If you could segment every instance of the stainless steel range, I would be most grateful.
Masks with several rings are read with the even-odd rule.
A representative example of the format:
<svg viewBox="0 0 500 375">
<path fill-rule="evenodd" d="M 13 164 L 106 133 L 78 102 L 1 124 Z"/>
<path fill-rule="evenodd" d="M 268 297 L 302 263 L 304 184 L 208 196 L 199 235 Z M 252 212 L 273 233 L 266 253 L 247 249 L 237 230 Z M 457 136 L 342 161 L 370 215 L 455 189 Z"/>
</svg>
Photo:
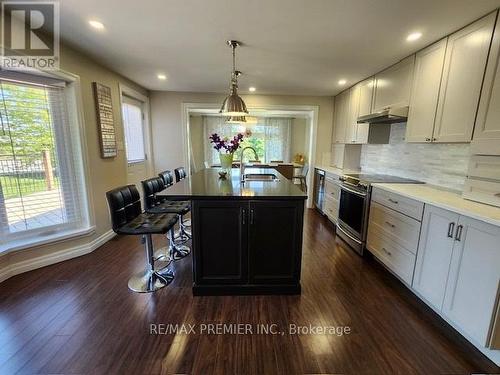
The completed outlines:
<svg viewBox="0 0 500 375">
<path fill-rule="evenodd" d="M 337 228 L 337 235 L 350 245 L 355 251 L 362 255 L 365 247 L 367 232 L 372 186 L 371 188 L 371 183 L 422 183 L 419 181 L 387 175 L 375 174 L 346 174 L 340 178 L 341 184 L 341 188 L 339 212 L 339 216 Z"/>
</svg>

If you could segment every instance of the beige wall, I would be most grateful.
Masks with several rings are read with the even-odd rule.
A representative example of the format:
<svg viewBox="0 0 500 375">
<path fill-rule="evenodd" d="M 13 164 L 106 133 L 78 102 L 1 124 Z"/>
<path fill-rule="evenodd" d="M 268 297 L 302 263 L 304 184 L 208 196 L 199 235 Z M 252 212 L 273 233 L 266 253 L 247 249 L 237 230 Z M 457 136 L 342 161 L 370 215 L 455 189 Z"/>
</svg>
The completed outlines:
<svg viewBox="0 0 500 375">
<path fill-rule="evenodd" d="M 307 157 L 309 149 L 309 131 L 308 120 L 304 118 L 295 118 L 292 120 L 291 131 L 291 156 L 293 161 L 293 156 L 299 153 L 303 154 Z"/>
<path fill-rule="evenodd" d="M 101 159 L 100 156 L 94 100 L 91 83 L 97 81 L 110 87 L 112 91 L 113 106 L 116 130 L 118 138 L 123 140 L 123 130 L 121 122 L 121 115 L 119 93 L 119 83 L 124 84 L 144 94 L 149 94 L 146 90 L 123 77 L 103 67 L 76 51 L 64 45 L 61 48 L 61 70 L 79 75 L 80 79 L 86 141 L 88 148 L 88 165 L 90 173 L 89 183 L 92 202 L 92 208 L 96 229 L 95 234 L 77 239 L 69 240 L 48 245 L 9 253 L 0 257 L 0 275 L 6 266 L 41 256 L 47 256 L 57 251 L 82 245 L 95 239 L 111 229 L 107 204 L 105 200 L 105 192 L 110 189 L 126 183 L 126 168 L 124 151 L 119 151 L 117 158 L 107 159 Z"/>
<path fill-rule="evenodd" d="M 224 94 L 152 91 L 150 95 L 152 116 L 153 146 L 155 158 L 155 166 L 157 170 L 168 169 L 172 170 L 184 164 L 182 109 L 182 103 L 201 103 L 206 104 L 213 103 L 218 104 L 223 102 Z M 321 162 L 323 153 L 329 153 L 331 145 L 332 119 L 333 113 L 333 97 L 269 95 L 242 95 L 248 107 L 260 107 L 268 105 L 302 105 L 319 106 L 318 129 L 316 147 L 316 162 Z"/>
<path fill-rule="evenodd" d="M 190 136 L 192 159 L 192 167 L 194 171 L 198 171 L 204 169 L 204 142 L 203 119 L 201 115 L 194 116 L 190 115 Z"/>
</svg>

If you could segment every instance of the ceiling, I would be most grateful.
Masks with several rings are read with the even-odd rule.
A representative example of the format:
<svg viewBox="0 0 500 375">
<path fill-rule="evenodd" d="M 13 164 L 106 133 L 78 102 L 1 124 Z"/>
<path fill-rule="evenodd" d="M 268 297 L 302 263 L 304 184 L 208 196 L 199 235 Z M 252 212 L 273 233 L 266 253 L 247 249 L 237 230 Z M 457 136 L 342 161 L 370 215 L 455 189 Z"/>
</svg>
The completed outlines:
<svg viewBox="0 0 500 375">
<path fill-rule="evenodd" d="M 207 92 L 227 92 L 231 65 L 231 52 L 224 42 L 229 39 L 241 40 L 245 45 L 237 49 L 237 68 L 245 73 L 240 78 L 240 91 L 245 93 L 251 85 L 257 88 L 256 94 L 333 95 L 341 91 L 339 79 L 346 79 L 348 86 L 374 73 L 500 6 L 500 0 L 145 0 L 61 0 L 61 36 L 63 40 L 92 56 L 96 60 L 151 90 Z M 422 38 L 412 43 L 406 41 L 406 36 L 413 31 L 423 32 Z M 91 28 L 87 21 L 91 19 L 100 20 L 106 27 L 101 31 Z M 157 77 L 160 72 L 166 74 L 167 79 L 161 82 Z"/>
</svg>

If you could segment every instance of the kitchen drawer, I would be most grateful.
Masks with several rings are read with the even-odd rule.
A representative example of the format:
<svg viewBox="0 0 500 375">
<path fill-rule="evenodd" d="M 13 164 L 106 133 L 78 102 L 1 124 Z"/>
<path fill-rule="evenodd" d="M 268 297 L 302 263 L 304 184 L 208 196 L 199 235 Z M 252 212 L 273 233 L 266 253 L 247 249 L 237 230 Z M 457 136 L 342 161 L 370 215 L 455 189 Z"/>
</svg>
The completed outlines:
<svg viewBox="0 0 500 375">
<path fill-rule="evenodd" d="M 500 181 L 500 156 L 489 156 L 473 155 L 470 160 L 468 174 L 469 177 L 476 177 L 489 179 L 496 180 Z"/>
<path fill-rule="evenodd" d="M 327 179 L 325 179 L 325 196 L 333 199 L 337 201 L 339 201 L 340 197 L 340 188 L 339 184 L 332 182 L 331 182 Z"/>
<path fill-rule="evenodd" d="M 500 207 L 500 182 L 494 182 L 472 179 L 474 178 L 468 178 L 465 183 L 463 193 L 463 197 L 467 199 L 476 201 Z"/>
<path fill-rule="evenodd" d="M 323 210 L 323 211 L 330 219 L 336 223 L 338 219 L 338 215 L 339 205 L 338 201 L 328 197 L 326 197 L 324 201 Z"/>
<path fill-rule="evenodd" d="M 372 230 L 374 233 L 384 235 L 414 254 L 417 252 L 421 223 L 415 219 L 409 217 L 375 202 L 372 202 L 370 210 L 369 223 L 369 230 Z"/>
<path fill-rule="evenodd" d="M 412 282 L 416 259 L 415 254 L 411 253 L 400 246 L 389 238 L 381 234 L 377 234 L 369 229 L 367 241 L 367 247 L 372 253 L 375 256 L 390 270 L 409 286 L 410 286 Z"/>
<path fill-rule="evenodd" d="M 383 205 L 401 213 L 411 217 L 421 222 L 423 213 L 424 203 L 417 201 L 413 199 L 407 198 L 398 194 L 393 193 L 374 187 L 372 194 L 372 200 Z"/>
</svg>

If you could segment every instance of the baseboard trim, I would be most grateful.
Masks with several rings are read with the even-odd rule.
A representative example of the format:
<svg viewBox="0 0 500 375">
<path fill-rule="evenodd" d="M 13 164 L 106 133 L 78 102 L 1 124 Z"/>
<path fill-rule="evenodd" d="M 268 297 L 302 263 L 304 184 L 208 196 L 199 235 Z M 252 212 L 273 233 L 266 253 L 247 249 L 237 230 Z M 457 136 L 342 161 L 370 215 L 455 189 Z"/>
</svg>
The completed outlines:
<svg viewBox="0 0 500 375">
<path fill-rule="evenodd" d="M 36 269 L 57 263 L 93 252 L 95 250 L 113 238 L 116 235 L 111 229 L 100 236 L 85 244 L 64 249 L 51 254 L 46 255 L 8 265 L 8 266 L 0 270 L 0 283 L 13 276 Z"/>
</svg>

